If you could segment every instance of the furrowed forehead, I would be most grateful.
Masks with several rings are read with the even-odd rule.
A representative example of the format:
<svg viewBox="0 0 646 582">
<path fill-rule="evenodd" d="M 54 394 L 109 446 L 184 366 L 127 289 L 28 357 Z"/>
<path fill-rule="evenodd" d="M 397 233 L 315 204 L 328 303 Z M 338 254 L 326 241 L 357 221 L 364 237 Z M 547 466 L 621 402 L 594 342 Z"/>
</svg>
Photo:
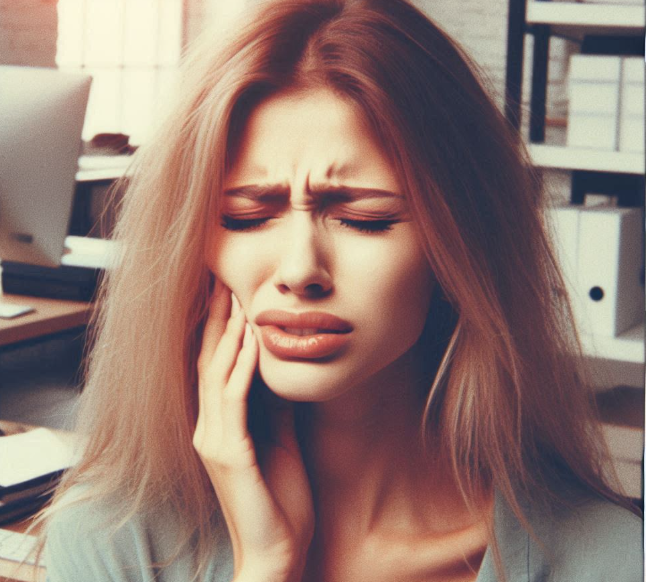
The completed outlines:
<svg viewBox="0 0 646 582">
<path fill-rule="evenodd" d="M 348 201 L 375 198 L 381 199 L 386 198 L 403 198 L 401 194 L 382 189 L 320 184 L 309 188 L 307 193 L 314 198 L 333 197 Z M 262 202 L 283 201 L 290 198 L 290 188 L 280 184 L 275 185 L 267 184 L 254 184 L 225 189 L 224 195 L 230 197 L 239 197 Z"/>
</svg>

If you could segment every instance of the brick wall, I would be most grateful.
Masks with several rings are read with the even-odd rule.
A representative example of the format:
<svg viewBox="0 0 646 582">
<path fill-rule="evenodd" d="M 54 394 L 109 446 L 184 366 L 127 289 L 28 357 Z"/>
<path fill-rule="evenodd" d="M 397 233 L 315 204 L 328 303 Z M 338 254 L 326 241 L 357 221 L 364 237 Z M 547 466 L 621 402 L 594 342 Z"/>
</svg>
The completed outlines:
<svg viewBox="0 0 646 582">
<path fill-rule="evenodd" d="M 502 106 L 504 94 L 508 0 L 459 0 L 459 10 L 454 0 L 414 0 L 415 4 L 461 44 L 474 61 L 481 67 L 491 84 L 496 101 Z M 571 44 L 561 39 L 552 38 L 551 43 L 549 72 L 550 86 L 548 97 L 548 117 L 565 117 L 567 100 L 565 81 L 567 57 L 572 49 Z M 527 34 L 525 45 L 525 74 L 523 102 L 527 104 L 529 100 L 530 75 L 533 38 Z"/>
</svg>

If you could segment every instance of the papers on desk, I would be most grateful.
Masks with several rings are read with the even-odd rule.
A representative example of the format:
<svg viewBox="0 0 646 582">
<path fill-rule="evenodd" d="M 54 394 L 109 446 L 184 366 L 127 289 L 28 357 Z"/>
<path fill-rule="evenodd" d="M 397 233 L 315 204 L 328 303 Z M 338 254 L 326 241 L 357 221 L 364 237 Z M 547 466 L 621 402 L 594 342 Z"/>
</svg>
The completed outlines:
<svg viewBox="0 0 646 582">
<path fill-rule="evenodd" d="M 0 529 L 0 559 L 9 560 L 15 562 L 20 562 L 24 561 L 31 565 L 35 564 L 34 556 L 32 553 L 35 548 L 37 541 L 36 536 L 29 534 Z M 45 560 L 41 556 L 40 565 L 45 566 Z M 0 572 L 0 576 L 5 573 Z"/>
<path fill-rule="evenodd" d="M 115 265 L 118 258 L 118 242 L 109 240 L 89 237 L 71 236 L 67 236 L 65 240 L 64 253 L 60 263 L 65 266 L 81 267 L 95 269 L 108 269 Z"/>
<path fill-rule="evenodd" d="M 26 432 L 0 437 L 0 500 L 4 499 L 3 490 L 45 475 L 65 469 L 73 465 L 76 460 L 77 437 L 72 433 L 55 432 L 46 428 L 38 428 Z"/>
<path fill-rule="evenodd" d="M 82 451 L 82 443 L 75 434 L 49 430 L 45 428 L 40 428 L 0 438 L 0 524 L 32 514 L 46 502 L 63 472 L 77 461 Z"/>
<path fill-rule="evenodd" d="M 132 161 L 132 155 L 83 155 L 79 157 L 78 166 L 78 171 L 76 175 L 77 182 L 86 182 L 106 180 L 115 180 L 123 177 Z"/>
</svg>

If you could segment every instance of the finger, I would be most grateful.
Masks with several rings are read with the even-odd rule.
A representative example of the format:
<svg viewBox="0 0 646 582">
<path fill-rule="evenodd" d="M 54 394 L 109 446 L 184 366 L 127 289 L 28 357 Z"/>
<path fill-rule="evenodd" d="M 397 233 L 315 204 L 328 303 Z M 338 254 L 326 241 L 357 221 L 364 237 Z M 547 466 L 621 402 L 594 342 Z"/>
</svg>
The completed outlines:
<svg viewBox="0 0 646 582">
<path fill-rule="evenodd" d="M 235 365 L 238 354 L 241 348 L 246 321 L 244 312 L 241 309 L 237 314 L 230 317 L 225 329 L 216 347 L 212 360 L 208 365 L 206 372 L 207 381 L 212 385 L 219 386 L 222 391 L 228 382 L 232 371 Z"/>
<path fill-rule="evenodd" d="M 235 316 L 240 311 L 241 307 L 239 302 L 236 296 L 232 293 L 231 294 L 231 316 Z"/>
<path fill-rule="evenodd" d="M 245 320 L 244 313 L 241 309 L 236 315 L 229 318 L 224 332 L 220 337 L 211 361 L 207 362 L 200 374 L 199 389 L 199 403 L 201 408 L 199 413 L 207 424 L 215 423 L 221 426 L 221 420 L 223 416 L 222 405 L 222 394 L 236 361 L 237 356 L 240 349 Z"/>
<path fill-rule="evenodd" d="M 226 387 L 223 394 L 223 411 L 222 418 L 226 435 L 240 441 L 248 436 L 247 418 L 248 412 L 248 397 L 258 359 L 258 344 L 250 324 L 246 323 L 242 347 L 240 351 Z"/>
<path fill-rule="evenodd" d="M 207 319 L 203 333 L 202 344 L 197 362 L 198 374 L 198 403 L 199 407 L 198 411 L 199 415 L 203 416 L 212 408 L 206 404 L 205 391 L 208 385 L 206 381 L 206 372 L 213 357 L 215 350 L 224 330 L 226 322 L 226 315 L 230 309 L 230 301 L 231 293 L 224 283 L 219 280 L 216 280 Z"/>
<path fill-rule="evenodd" d="M 200 356 L 200 365 L 205 366 L 211 361 L 218 343 L 224 331 L 229 315 L 231 308 L 231 292 L 222 282 L 218 280 L 215 285 L 208 316 L 203 334 Z"/>
</svg>

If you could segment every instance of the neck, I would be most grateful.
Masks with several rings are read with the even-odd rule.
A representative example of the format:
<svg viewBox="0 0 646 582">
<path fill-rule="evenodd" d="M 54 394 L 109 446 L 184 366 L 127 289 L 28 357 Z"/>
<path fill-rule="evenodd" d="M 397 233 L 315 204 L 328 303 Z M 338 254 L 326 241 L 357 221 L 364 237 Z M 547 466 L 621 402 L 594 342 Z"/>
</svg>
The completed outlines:
<svg viewBox="0 0 646 582">
<path fill-rule="evenodd" d="M 425 454 L 420 430 L 424 405 L 424 396 L 429 390 L 431 379 L 420 358 L 411 350 L 362 386 L 354 387 L 347 395 L 333 401 L 311 405 L 303 455 L 313 488 L 317 512 L 324 525 L 328 518 L 331 526 L 338 527 L 344 522 L 356 532 L 368 533 L 376 529 L 400 529 L 438 533 L 451 530 L 473 520 L 466 510 L 448 463 L 433 455 L 433 460 Z"/>
<path fill-rule="evenodd" d="M 353 388 L 347 395 L 332 402 L 309 405 L 307 431 L 303 436 L 303 454 L 312 487 L 316 516 L 316 528 L 308 559 L 307 579 L 331 581 L 350 579 L 359 581 L 439 579 L 448 580 L 473 580 L 482 560 L 488 540 L 487 520 L 492 508 L 492 497 L 485 494 L 477 503 L 479 515 L 469 513 L 448 464 L 440 455 L 425 455 L 420 432 L 424 402 L 431 380 L 414 361 L 409 357 L 399 360 L 363 386 Z M 431 446 L 425 450 L 433 453 L 438 451 Z"/>
</svg>

